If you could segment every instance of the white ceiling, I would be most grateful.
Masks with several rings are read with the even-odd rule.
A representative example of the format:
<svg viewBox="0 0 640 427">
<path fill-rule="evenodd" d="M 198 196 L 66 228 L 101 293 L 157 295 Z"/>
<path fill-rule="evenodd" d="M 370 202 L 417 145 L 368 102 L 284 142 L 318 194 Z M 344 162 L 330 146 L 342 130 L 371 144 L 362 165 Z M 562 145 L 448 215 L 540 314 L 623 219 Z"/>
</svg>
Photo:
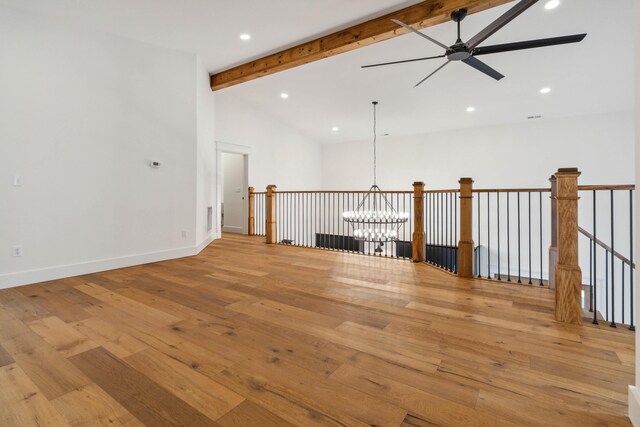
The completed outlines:
<svg viewBox="0 0 640 427">
<path fill-rule="evenodd" d="M 499 83 L 461 63 L 453 63 L 416 89 L 412 86 L 436 68 L 441 60 L 405 64 L 362 70 L 360 65 L 441 54 L 439 48 L 413 33 L 216 92 L 216 108 L 224 108 L 225 103 L 238 99 L 270 114 L 320 142 L 329 143 L 369 138 L 371 134 L 371 100 L 379 100 L 379 132 L 396 136 L 468 127 L 476 127 L 527 121 L 527 116 L 542 115 L 544 119 L 633 109 L 634 71 L 633 0 L 563 0 L 556 10 L 544 11 L 545 0 L 541 1 L 482 44 L 486 45 L 587 32 L 587 38 L 579 44 L 483 56 L 483 60 L 507 76 Z M 281 49 L 366 19 L 420 1 L 379 0 L 0 0 L 0 4 L 50 15 L 78 24 L 167 47 L 197 53 L 209 71 L 214 72 Z M 463 23 L 463 39 L 469 38 L 514 4 L 510 3 L 469 17 Z M 422 31 L 448 45 L 455 41 L 455 24 L 448 23 Z M 544 97 L 537 92 L 544 86 L 552 87 L 552 92 Z M 240 33 L 250 33 L 253 37 L 248 43 L 239 40 Z M 285 101 L 278 96 L 285 91 L 291 96 Z M 474 106 L 477 110 L 471 114 L 465 111 L 467 106 Z M 332 132 L 331 126 L 339 126 L 340 132 Z"/>
<path fill-rule="evenodd" d="M 145 42 L 198 54 L 207 70 L 215 72 L 265 55 L 350 25 L 387 12 L 416 3 L 421 0 L 177 0 L 0 0 L 0 4 L 20 9 L 57 17 L 73 24 L 78 24 Z M 251 41 L 245 43 L 238 38 L 241 33 L 249 33 L 252 37 Z"/>
<path fill-rule="evenodd" d="M 379 100 L 378 130 L 380 134 L 407 135 L 453 129 L 525 122 L 528 116 L 542 115 L 544 119 L 633 109 L 634 61 L 633 0 L 564 0 L 556 10 L 546 11 L 542 0 L 486 41 L 485 45 L 587 32 L 583 43 L 483 56 L 481 59 L 507 76 L 498 82 L 459 62 L 451 64 L 417 88 L 412 87 L 445 60 L 435 60 L 361 70 L 360 65 L 441 54 L 441 49 L 416 35 L 409 34 L 348 53 L 256 80 L 218 92 L 217 99 L 223 108 L 226 97 L 238 97 L 290 124 L 317 140 L 326 143 L 366 139 L 371 137 L 371 101 Z M 509 4 L 470 16 L 462 23 L 463 39 L 468 39 L 512 6 Z M 447 45 L 455 43 L 455 24 L 448 23 L 422 31 Z M 538 91 L 546 85 L 553 91 L 544 97 Z M 282 90 L 289 94 L 287 101 L 277 97 Z M 468 105 L 477 108 L 471 115 L 465 111 Z M 340 132 L 332 132 L 332 126 L 339 126 Z"/>
</svg>

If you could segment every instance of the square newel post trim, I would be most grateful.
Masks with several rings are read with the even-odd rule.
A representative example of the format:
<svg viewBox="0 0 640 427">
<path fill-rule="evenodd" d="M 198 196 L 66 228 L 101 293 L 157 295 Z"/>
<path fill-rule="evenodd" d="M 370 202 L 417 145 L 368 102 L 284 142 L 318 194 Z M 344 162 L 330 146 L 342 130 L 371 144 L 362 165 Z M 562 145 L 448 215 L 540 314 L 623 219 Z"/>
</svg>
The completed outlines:
<svg viewBox="0 0 640 427">
<path fill-rule="evenodd" d="M 556 173 L 557 185 L 557 263 L 555 269 L 555 317 L 557 321 L 578 324 L 582 323 L 581 291 L 582 285 L 582 275 L 578 259 L 578 178 L 581 174 L 577 168 L 563 168 Z"/>
<path fill-rule="evenodd" d="M 266 224 L 266 243 L 270 244 L 277 243 L 277 235 L 276 212 L 276 185 L 269 185 L 266 187 L 267 195 Z"/>
<path fill-rule="evenodd" d="M 460 188 L 460 222 L 459 226 L 460 232 L 460 239 L 458 243 L 458 276 L 465 278 L 473 278 L 473 257 L 474 243 L 472 237 L 473 193 L 473 178 L 462 178 L 459 180 Z"/>
<path fill-rule="evenodd" d="M 414 231 L 412 237 L 412 262 L 425 262 L 425 242 L 424 219 L 424 190 L 425 186 L 423 182 L 413 182 L 414 192 Z"/>
<path fill-rule="evenodd" d="M 248 236 L 255 236 L 255 224 L 254 209 L 255 211 L 254 204 L 254 187 L 249 186 L 248 189 Z"/>
</svg>

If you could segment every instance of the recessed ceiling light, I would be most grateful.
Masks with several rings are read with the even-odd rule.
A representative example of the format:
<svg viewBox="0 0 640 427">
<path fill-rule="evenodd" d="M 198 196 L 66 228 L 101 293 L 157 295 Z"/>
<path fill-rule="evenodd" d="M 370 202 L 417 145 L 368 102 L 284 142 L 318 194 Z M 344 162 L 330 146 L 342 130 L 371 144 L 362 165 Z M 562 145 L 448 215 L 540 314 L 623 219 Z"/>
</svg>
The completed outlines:
<svg viewBox="0 0 640 427">
<path fill-rule="evenodd" d="M 559 6 L 560 2 L 559 0 L 550 0 L 545 4 L 545 8 L 546 10 L 550 10 L 554 9 Z"/>
<path fill-rule="evenodd" d="M 281 93 L 280 96 L 282 99 L 286 99 L 290 96 L 286 93 Z"/>
<path fill-rule="evenodd" d="M 469 113 L 471 113 L 475 111 L 475 107 L 469 106 L 471 107 L 467 107 L 466 111 Z"/>
<path fill-rule="evenodd" d="M 545 87 L 539 90 L 541 91 L 538 91 L 542 94 L 547 94 L 551 92 L 551 88 L 547 87 Z"/>
<path fill-rule="evenodd" d="M 251 39 L 251 35 L 245 33 L 240 35 L 240 39 L 246 41 Z"/>
<path fill-rule="evenodd" d="M 332 127 L 332 131 L 337 132 L 339 131 L 339 128 L 337 126 L 333 126 L 335 127 Z"/>
</svg>

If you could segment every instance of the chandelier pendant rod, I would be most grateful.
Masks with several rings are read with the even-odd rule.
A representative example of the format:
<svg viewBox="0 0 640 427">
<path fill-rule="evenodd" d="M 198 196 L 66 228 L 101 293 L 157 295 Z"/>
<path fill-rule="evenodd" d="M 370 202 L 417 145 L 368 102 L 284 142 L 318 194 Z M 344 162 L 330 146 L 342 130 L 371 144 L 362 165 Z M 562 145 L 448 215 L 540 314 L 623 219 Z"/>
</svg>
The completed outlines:
<svg viewBox="0 0 640 427">
<path fill-rule="evenodd" d="M 373 141 L 373 186 L 377 188 L 377 149 L 376 145 L 377 139 L 377 133 L 376 129 L 377 125 L 377 118 L 376 111 L 378 102 L 373 100 L 373 132 L 374 136 Z"/>
</svg>

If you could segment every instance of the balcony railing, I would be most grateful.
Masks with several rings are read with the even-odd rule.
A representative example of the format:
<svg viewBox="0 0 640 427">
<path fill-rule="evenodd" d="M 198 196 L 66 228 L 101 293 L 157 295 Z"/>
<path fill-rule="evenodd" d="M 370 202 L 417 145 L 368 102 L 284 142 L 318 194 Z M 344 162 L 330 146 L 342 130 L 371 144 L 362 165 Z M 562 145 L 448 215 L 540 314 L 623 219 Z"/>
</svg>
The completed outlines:
<svg viewBox="0 0 640 427">
<path fill-rule="evenodd" d="M 275 185 L 268 186 L 266 192 L 249 191 L 249 235 L 264 235 L 267 243 L 288 245 L 423 262 L 464 278 L 471 278 L 549 288 L 556 293 L 556 320 L 572 323 L 582 323 L 583 309 L 591 311 L 594 323 L 603 318 L 613 327 L 623 323 L 634 330 L 633 297 L 634 292 L 633 235 L 634 186 L 578 186 L 579 172 L 575 169 L 560 169 L 551 179 L 548 188 L 474 189 L 472 178 L 460 178 L 459 188 L 446 190 L 425 189 L 424 183 L 414 182 L 413 191 L 380 191 L 376 188 L 366 191 L 277 191 Z"/>
</svg>

